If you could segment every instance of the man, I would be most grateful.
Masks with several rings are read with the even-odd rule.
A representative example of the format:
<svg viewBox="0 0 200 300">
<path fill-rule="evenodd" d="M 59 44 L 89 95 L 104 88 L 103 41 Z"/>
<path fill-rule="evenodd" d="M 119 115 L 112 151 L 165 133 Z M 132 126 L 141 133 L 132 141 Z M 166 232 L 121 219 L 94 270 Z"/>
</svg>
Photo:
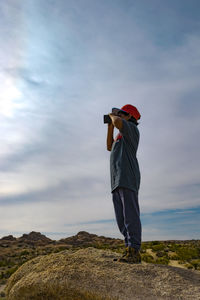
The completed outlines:
<svg viewBox="0 0 200 300">
<path fill-rule="evenodd" d="M 139 131 L 137 127 L 140 114 L 136 107 L 128 104 L 119 109 L 116 109 L 109 115 L 111 119 L 112 123 L 108 124 L 107 141 L 107 150 L 111 151 L 110 160 L 111 184 L 111 189 L 116 219 L 120 232 L 124 235 L 126 249 L 122 257 L 117 261 L 131 263 L 141 263 L 140 249 L 141 245 L 141 232 L 140 211 L 138 201 L 138 192 L 140 185 L 140 171 L 136 155 L 139 141 Z M 113 137 L 114 127 L 120 130 L 114 141 Z"/>
</svg>

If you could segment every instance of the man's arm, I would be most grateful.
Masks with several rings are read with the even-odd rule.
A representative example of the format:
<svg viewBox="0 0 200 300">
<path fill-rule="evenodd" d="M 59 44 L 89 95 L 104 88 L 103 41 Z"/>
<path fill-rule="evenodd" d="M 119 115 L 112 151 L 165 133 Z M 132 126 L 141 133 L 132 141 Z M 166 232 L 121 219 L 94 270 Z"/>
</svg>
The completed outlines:
<svg viewBox="0 0 200 300">
<path fill-rule="evenodd" d="M 113 142 L 113 135 L 114 127 L 112 123 L 110 124 L 108 124 L 107 139 L 107 150 L 110 151 L 111 151 Z"/>
<path fill-rule="evenodd" d="M 110 114 L 109 115 L 112 121 L 113 126 L 120 130 L 121 130 L 123 125 L 122 118 L 120 118 L 120 117 L 115 115 L 112 113 Z"/>
<path fill-rule="evenodd" d="M 114 141 L 113 139 L 113 135 L 114 127 L 115 127 L 120 130 L 122 129 L 123 124 L 122 119 L 118 116 L 116 116 L 116 115 L 112 113 L 110 114 L 109 115 L 112 121 L 112 123 L 108 124 L 107 142 L 107 150 L 110 151 L 111 151 L 113 142 Z"/>
</svg>

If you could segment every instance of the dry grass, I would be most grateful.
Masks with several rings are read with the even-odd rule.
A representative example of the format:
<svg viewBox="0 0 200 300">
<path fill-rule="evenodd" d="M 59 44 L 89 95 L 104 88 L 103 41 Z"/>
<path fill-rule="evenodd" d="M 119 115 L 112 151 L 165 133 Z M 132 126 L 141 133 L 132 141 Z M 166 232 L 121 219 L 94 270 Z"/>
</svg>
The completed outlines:
<svg viewBox="0 0 200 300">
<path fill-rule="evenodd" d="M 18 295 L 15 294 L 15 300 L 68 300 L 118 300 L 118 298 L 112 298 L 85 291 L 84 290 L 82 291 L 75 289 L 70 288 L 68 285 L 64 286 L 63 287 L 61 291 L 60 286 L 54 284 L 50 286 L 49 284 L 42 286 L 42 290 L 37 286 L 33 286 L 30 290 L 30 287 L 25 287 L 25 286 L 18 291 Z M 12 293 L 11 296 L 6 298 L 8 300 L 12 300 L 13 298 Z"/>
</svg>

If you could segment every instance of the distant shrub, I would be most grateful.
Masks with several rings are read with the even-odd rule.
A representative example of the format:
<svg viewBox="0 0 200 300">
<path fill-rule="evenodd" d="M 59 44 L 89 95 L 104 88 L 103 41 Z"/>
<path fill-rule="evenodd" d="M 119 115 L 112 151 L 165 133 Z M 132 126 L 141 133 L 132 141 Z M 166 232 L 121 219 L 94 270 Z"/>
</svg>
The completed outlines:
<svg viewBox="0 0 200 300">
<path fill-rule="evenodd" d="M 159 251 L 156 253 L 157 257 L 163 257 L 163 256 L 167 257 L 167 254 L 166 253 L 162 251 Z"/>
<path fill-rule="evenodd" d="M 166 252 L 169 252 L 169 248 L 164 248 L 165 253 Z"/>
<path fill-rule="evenodd" d="M 198 259 L 199 257 L 199 253 L 197 248 L 193 248 L 184 246 L 182 247 L 180 247 L 177 251 L 177 255 L 179 258 L 179 259 L 184 261 L 185 260 L 187 261 L 193 259 Z"/>
<path fill-rule="evenodd" d="M 174 260 L 179 260 L 179 257 L 177 255 L 173 255 L 169 257 L 171 258 L 169 259 Z"/>
<path fill-rule="evenodd" d="M 152 241 L 151 243 L 154 247 L 154 245 L 158 245 L 162 242 L 157 241 Z"/>
<path fill-rule="evenodd" d="M 200 259 L 192 261 L 190 263 L 194 268 L 196 270 L 200 270 Z"/>
<path fill-rule="evenodd" d="M 144 261 L 148 263 L 154 263 L 155 262 L 153 256 L 152 256 L 148 254 L 142 254 L 142 261 Z"/>
<path fill-rule="evenodd" d="M 54 248 L 52 252 L 52 253 L 56 253 L 60 252 L 59 248 Z"/>
<path fill-rule="evenodd" d="M 16 264 L 11 260 L 9 259 L 2 259 L 4 260 L 0 261 L 0 267 L 12 266 Z"/>
<path fill-rule="evenodd" d="M 176 243 L 172 244 L 171 244 L 169 248 L 170 248 L 170 251 L 175 252 L 183 246 L 179 244 L 174 244 Z"/>
<path fill-rule="evenodd" d="M 106 248 L 106 245 L 98 243 L 96 243 L 92 245 L 91 243 L 91 247 L 97 248 L 98 249 L 105 249 Z M 87 245 L 87 247 L 88 247 L 88 246 Z M 105 247 L 105 248 L 104 248 L 104 247 Z"/>
<path fill-rule="evenodd" d="M 178 260 L 178 264 L 184 265 L 186 262 L 182 260 Z"/>
<path fill-rule="evenodd" d="M 168 265 L 169 261 L 170 260 L 165 257 L 163 257 L 161 258 L 156 259 L 155 263 L 157 264 L 161 264 Z"/>
<path fill-rule="evenodd" d="M 190 264 L 186 264 L 186 268 L 189 269 L 193 269 L 193 266 Z"/>
<path fill-rule="evenodd" d="M 152 246 L 152 251 L 156 252 L 159 251 L 164 250 L 165 249 L 165 245 L 163 244 L 157 244 Z"/>
<path fill-rule="evenodd" d="M 0 267 L 8 266 L 7 265 L 7 260 L 4 260 L 0 261 Z"/>
<path fill-rule="evenodd" d="M 101 246 L 103 247 L 101 248 L 106 250 L 111 248 L 112 247 L 108 244 L 104 244 Z"/>
<path fill-rule="evenodd" d="M 20 255 L 22 256 L 27 255 L 31 254 L 30 253 L 28 250 L 25 250 L 21 251 Z"/>
<path fill-rule="evenodd" d="M 18 268 L 18 266 L 15 266 L 15 267 L 7 269 L 7 270 L 1 273 L 1 275 L 0 275 L 3 280 L 3 278 L 8 279 Z"/>
<path fill-rule="evenodd" d="M 58 248 L 59 252 L 66 250 L 68 248 L 65 246 L 59 246 Z"/>
<path fill-rule="evenodd" d="M 141 249 L 141 250 L 145 250 L 149 248 L 150 248 L 150 246 L 148 242 L 144 242 L 143 244 L 142 242 Z"/>
<path fill-rule="evenodd" d="M 140 253 L 146 253 L 146 249 L 142 249 L 141 247 Z"/>
</svg>

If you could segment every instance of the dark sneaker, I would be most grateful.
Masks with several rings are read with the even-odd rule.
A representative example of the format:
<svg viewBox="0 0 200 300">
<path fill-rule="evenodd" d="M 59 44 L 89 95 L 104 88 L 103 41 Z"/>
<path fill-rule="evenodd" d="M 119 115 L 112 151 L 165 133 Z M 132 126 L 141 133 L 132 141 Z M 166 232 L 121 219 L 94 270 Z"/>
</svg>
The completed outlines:
<svg viewBox="0 0 200 300">
<path fill-rule="evenodd" d="M 118 259 L 119 262 L 132 263 L 141 263 L 141 256 L 139 251 L 134 248 L 130 247 L 128 247 L 127 252 L 127 254 L 125 256 Z"/>
<path fill-rule="evenodd" d="M 128 253 L 128 247 L 126 247 L 121 257 L 119 258 L 114 258 L 113 261 L 119 261 L 125 257 L 126 257 L 126 256 Z"/>
</svg>

